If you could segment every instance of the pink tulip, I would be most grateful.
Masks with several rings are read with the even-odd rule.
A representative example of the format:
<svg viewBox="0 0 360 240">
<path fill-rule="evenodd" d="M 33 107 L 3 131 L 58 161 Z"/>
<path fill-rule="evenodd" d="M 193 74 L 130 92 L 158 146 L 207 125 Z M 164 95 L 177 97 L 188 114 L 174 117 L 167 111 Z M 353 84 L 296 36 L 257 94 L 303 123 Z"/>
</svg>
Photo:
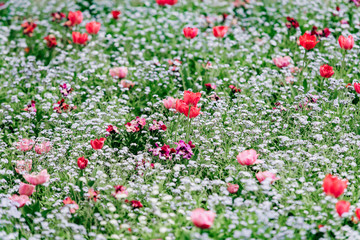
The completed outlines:
<svg viewBox="0 0 360 240">
<path fill-rule="evenodd" d="M 242 165 L 246 165 L 248 166 L 259 163 L 261 163 L 264 161 L 257 160 L 258 156 L 259 156 L 254 149 L 249 149 L 251 150 L 246 150 L 242 152 L 237 155 L 237 161 Z"/>
<path fill-rule="evenodd" d="M 265 172 L 260 172 L 256 173 L 256 177 L 261 184 L 264 180 L 269 179 L 270 181 L 270 183 L 272 183 L 279 179 L 279 178 L 275 176 L 277 175 L 273 173 L 268 171 L 263 171 Z"/>
<path fill-rule="evenodd" d="M 22 195 L 31 196 L 35 190 L 35 185 L 28 184 L 21 182 L 20 185 L 19 190 L 19 194 Z"/>
<path fill-rule="evenodd" d="M 227 183 L 228 188 L 226 189 L 230 192 L 228 193 L 232 193 L 233 194 L 238 192 L 239 186 L 238 184 Z"/>
<path fill-rule="evenodd" d="M 30 184 L 34 185 L 38 185 L 46 183 L 50 179 L 50 175 L 48 174 L 46 169 L 44 170 L 43 170 L 39 173 L 38 174 L 34 173 L 30 174 L 26 174 L 23 176 L 27 182 L 28 181 Z"/>
<path fill-rule="evenodd" d="M 203 229 L 207 229 L 211 227 L 212 226 L 216 215 L 214 212 L 210 211 L 205 211 L 205 210 L 201 208 L 196 208 L 198 209 L 193 210 L 191 214 L 191 219 L 194 225 L 199 228 Z"/>
<path fill-rule="evenodd" d="M 280 68 L 287 67 L 289 65 L 290 65 L 291 58 L 288 56 L 283 57 L 279 56 L 279 57 L 274 58 L 273 61 L 276 66 Z"/>
<path fill-rule="evenodd" d="M 352 36 L 350 34 L 347 38 L 341 35 L 338 40 L 339 44 L 341 48 L 347 50 L 351 50 L 353 48 L 354 44 L 354 40 Z"/>
<path fill-rule="evenodd" d="M 26 160 L 28 161 L 21 160 L 19 161 L 17 161 L 16 164 L 15 171 L 20 174 L 23 174 L 25 172 L 30 172 L 32 167 L 32 160 Z"/>
<path fill-rule="evenodd" d="M 30 139 L 22 139 L 22 140 L 16 143 L 16 145 L 17 149 L 18 149 L 25 152 L 26 151 L 27 151 L 31 150 L 34 144 L 35 144 L 34 140 Z"/>
<path fill-rule="evenodd" d="M 15 204 L 17 208 L 19 208 L 23 207 L 26 203 L 30 201 L 29 197 L 25 195 L 20 195 L 20 196 L 15 194 L 13 195 L 9 198 L 14 204 Z"/>
<path fill-rule="evenodd" d="M 354 83 L 354 88 L 357 93 L 360 93 L 360 83 Z"/>
<path fill-rule="evenodd" d="M 114 78 L 124 79 L 127 75 L 128 74 L 128 70 L 127 67 L 114 67 L 116 68 L 111 68 L 109 71 L 110 75 Z"/>
<path fill-rule="evenodd" d="M 163 99 L 163 103 L 165 107 L 165 108 L 170 109 L 175 109 L 176 107 L 176 100 L 178 100 L 173 98 L 173 97 L 168 97 L 167 99 Z"/>
<path fill-rule="evenodd" d="M 40 144 L 35 146 L 35 152 L 38 154 L 47 153 L 51 150 L 51 146 L 50 142 L 43 142 Z"/>
</svg>

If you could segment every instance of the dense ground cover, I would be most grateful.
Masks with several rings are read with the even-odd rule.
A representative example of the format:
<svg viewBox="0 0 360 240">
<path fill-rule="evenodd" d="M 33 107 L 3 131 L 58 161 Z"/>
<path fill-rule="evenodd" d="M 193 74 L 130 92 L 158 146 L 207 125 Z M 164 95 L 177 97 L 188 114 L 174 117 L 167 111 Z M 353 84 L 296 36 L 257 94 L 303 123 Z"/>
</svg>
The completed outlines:
<svg viewBox="0 0 360 240">
<path fill-rule="evenodd" d="M 229 1 L 143 0 L 125 1 L 89 0 L 77 1 L 11 0 L 0 3 L 0 155 L 1 162 L 0 207 L 0 239 L 360 239 L 359 224 L 360 211 L 358 165 L 360 141 L 359 108 L 359 49 L 358 45 L 360 22 L 359 1 L 291 1 Z"/>
</svg>

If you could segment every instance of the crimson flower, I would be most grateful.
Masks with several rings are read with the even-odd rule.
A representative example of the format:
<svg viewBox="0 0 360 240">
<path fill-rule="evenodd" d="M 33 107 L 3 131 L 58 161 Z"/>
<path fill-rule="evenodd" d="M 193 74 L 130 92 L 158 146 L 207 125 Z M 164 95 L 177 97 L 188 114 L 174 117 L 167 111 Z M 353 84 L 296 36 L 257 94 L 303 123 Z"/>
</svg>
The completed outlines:
<svg viewBox="0 0 360 240">
<path fill-rule="evenodd" d="M 329 78 L 334 74 L 333 67 L 332 67 L 327 64 L 323 65 L 320 68 L 320 75 L 325 78 Z"/>
<path fill-rule="evenodd" d="M 85 159 L 83 155 L 82 157 L 79 157 L 77 163 L 79 168 L 81 169 L 85 169 L 87 167 L 88 163 L 88 159 Z"/>
<path fill-rule="evenodd" d="M 56 37 L 53 35 L 51 34 L 43 38 L 47 41 L 46 42 L 48 47 L 51 48 L 55 47 L 57 44 Z"/>
<path fill-rule="evenodd" d="M 122 11 L 115 10 L 111 11 L 111 12 L 114 20 L 115 18 L 115 20 L 119 19 L 119 14 L 120 16 L 121 12 Z"/>
</svg>

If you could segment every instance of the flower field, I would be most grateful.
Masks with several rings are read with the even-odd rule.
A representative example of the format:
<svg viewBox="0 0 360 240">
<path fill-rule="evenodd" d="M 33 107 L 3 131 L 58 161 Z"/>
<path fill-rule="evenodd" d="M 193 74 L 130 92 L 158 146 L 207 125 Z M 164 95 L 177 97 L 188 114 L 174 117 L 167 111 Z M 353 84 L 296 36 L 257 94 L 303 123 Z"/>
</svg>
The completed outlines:
<svg viewBox="0 0 360 240">
<path fill-rule="evenodd" d="M 360 0 L 280 0 L 74 0 L 0 0 L 0 239 L 142 239 L 161 240 L 183 239 L 360 239 L 359 149 L 360 145 L 360 82 L 359 59 Z"/>
</svg>

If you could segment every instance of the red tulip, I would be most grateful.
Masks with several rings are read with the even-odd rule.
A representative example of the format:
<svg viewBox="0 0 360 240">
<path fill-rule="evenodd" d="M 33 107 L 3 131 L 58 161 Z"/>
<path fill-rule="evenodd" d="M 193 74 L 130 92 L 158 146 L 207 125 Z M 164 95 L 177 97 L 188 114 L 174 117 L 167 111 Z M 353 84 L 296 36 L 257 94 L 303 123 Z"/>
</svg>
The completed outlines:
<svg viewBox="0 0 360 240">
<path fill-rule="evenodd" d="M 218 38 L 223 38 L 227 32 L 228 30 L 228 26 L 215 26 L 217 27 L 213 27 L 213 35 Z"/>
<path fill-rule="evenodd" d="M 80 44 L 85 45 L 87 40 L 88 40 L 88 35 L 85 33 L 81 34 L 80 32 L 72 32 L 73 43 L 74 42 L 76 44 Z"/>
<path fill-rule="evenodd" d="M 90 34 L 97 34 L 99 32 L 101 25 L 101 23 L 94 21 L 92 22 L 90 22 L 86 24 L 86 31 Z"/>
<path fill-rule="evenodd" d="M 57 44 L 56 37 L 53 35 L 51 34 L 43 38 L 47 41 L 46 42 L 48 47 L 51 48 L 55 47 Z"/>
<path fill-rule="evenodd" d="M 198 116 L 200 113 L 201 108 L 199 108 L 195 106 L 191 106 L 190 109 L 190 113 L 188 114 L 189 113 L 185 113 L 185 116 L 190 118 L 194 118 Z"/>
<path fill-rule="evenodd" d="M 201 93 L 200 92 L 196 93 L 194 93 L 189 91 L 185 91 L 184 94 L 184 102 L 188 105 L 192 106 L 196 106 L 200 99 L 201 95 Z"/>
<path fill-rule="evenodd" d="M 316 41 L 316 36 L 308 34 L 309 33 L 305 33 L 305 34 L 299 37 L 300 45 L 304 47 L 306 50 L 310 50 L 310 49 L 314 48 L 319 41 Z"/>
<path fill-rule="evenodd" d="M 354 83 L 354 88 L 357 93 L 360 93 L 360 83 Z"/>
<path fill-rule="evenodd" d="M 347 38 L 341 35 L 338 40 L 339 44 L 342 49 L 349 50 L 353 48 L 354 44 L 354 40 L 352 36 L 350 34 Z"/>
<path fill-rule="evenodd" d="M 345 213 L 349 212 L 350 208 L 350 202 L 343 200 L 339 200 L 336 204 L 336 210 L 340 217 Z"/>
<path fill-rule="evenodd" d="M 88 159 L 85 159 L 83 155 L 82 157 L 78 158 L 78 159 L 77 163 L 79 168 L 81 169 L 85 169 L 87 167 L 88 163 Z"/>
<path fill-rule="evenodd" d="M 328 174 L 323 181 L 323 190 L 327 196 L 328 195 L 335 197 L 336 198 L 337 198 L 343 194 L 345 189 L 347 188 L 347 180 L 342 180 L 336 177 L 337 176 L 333 176 L 330 174 Z"/>
<path fill-rule="evenodd" d="M 176 102 L 176 110 L 181 113 L 185 115 L 186 117 L 193 118 L 197 117 L 200 113 L 201 108 L 195 107 L 197 106 L 191 106 L 191 108 L 188 104 L 186 104 L 184 100 L 179 100 L 179 98 Z M 190 111 L 189 112 L 189 107 L 190 107 Z"/>
<path fill-rule="evenodd" d="M 68 25 L 73 26 L 78 25 L 82 22 L 83 18 L 82 12 L 80 11 L 72 12 L 71 10 L 68 14 L 68 19 L 70 22 L 70 24 Z"/>
<path fill-rule="evenodd" d="M 119 19 L 119 14 L 120 16 L 121 12 L 122 11 L 115 10 L 111 11 L 111 12 L 114 20 L 115 18 L 115 20 Z"/>
<path fill-rule="evenodd" d="M 96 150 L 102 149 L 104 145 L 104 140 L 105 142 L 106 138 L 101 138 L 99 139 L 91 140 L 90 143 L 93 149 Z"/>
<path fill-rule="evenodd" d="M 198 28 L 195 28 L 187 27 L 183 29 L 183 33 L 185 37 L 185 38 L 190 39 L 192 39 L 196 37 L 198 33 Z"/>
<path fill-rule="evenodd" d="M 156 3 L 161 6 L 170 5 L 174 5 L 179 1 L 177 0 L 156 0 Z"/>
<path fill-rule="evenodd" d="M 325 78 L 329 78 L 334 74 L 333 67 L 332 67 L 327 64 L 323 65 L 320 68 L 320 75 Z"/>
<path fill-rule="evenodd" d="M 360 220 L 360 208 L 357 208 L 355 211 L 355 213 L 358 219 Z"/>
<path fill-rule="evenodd" d="M 179 112 L 185 114 L 186 110 L 188 113 L 189 108 L 188 110 L 188 106 L 184 101 L 184 100 L 177 99 L 176 102 L 175 108 L 177 112 Z"/>
</svg>

